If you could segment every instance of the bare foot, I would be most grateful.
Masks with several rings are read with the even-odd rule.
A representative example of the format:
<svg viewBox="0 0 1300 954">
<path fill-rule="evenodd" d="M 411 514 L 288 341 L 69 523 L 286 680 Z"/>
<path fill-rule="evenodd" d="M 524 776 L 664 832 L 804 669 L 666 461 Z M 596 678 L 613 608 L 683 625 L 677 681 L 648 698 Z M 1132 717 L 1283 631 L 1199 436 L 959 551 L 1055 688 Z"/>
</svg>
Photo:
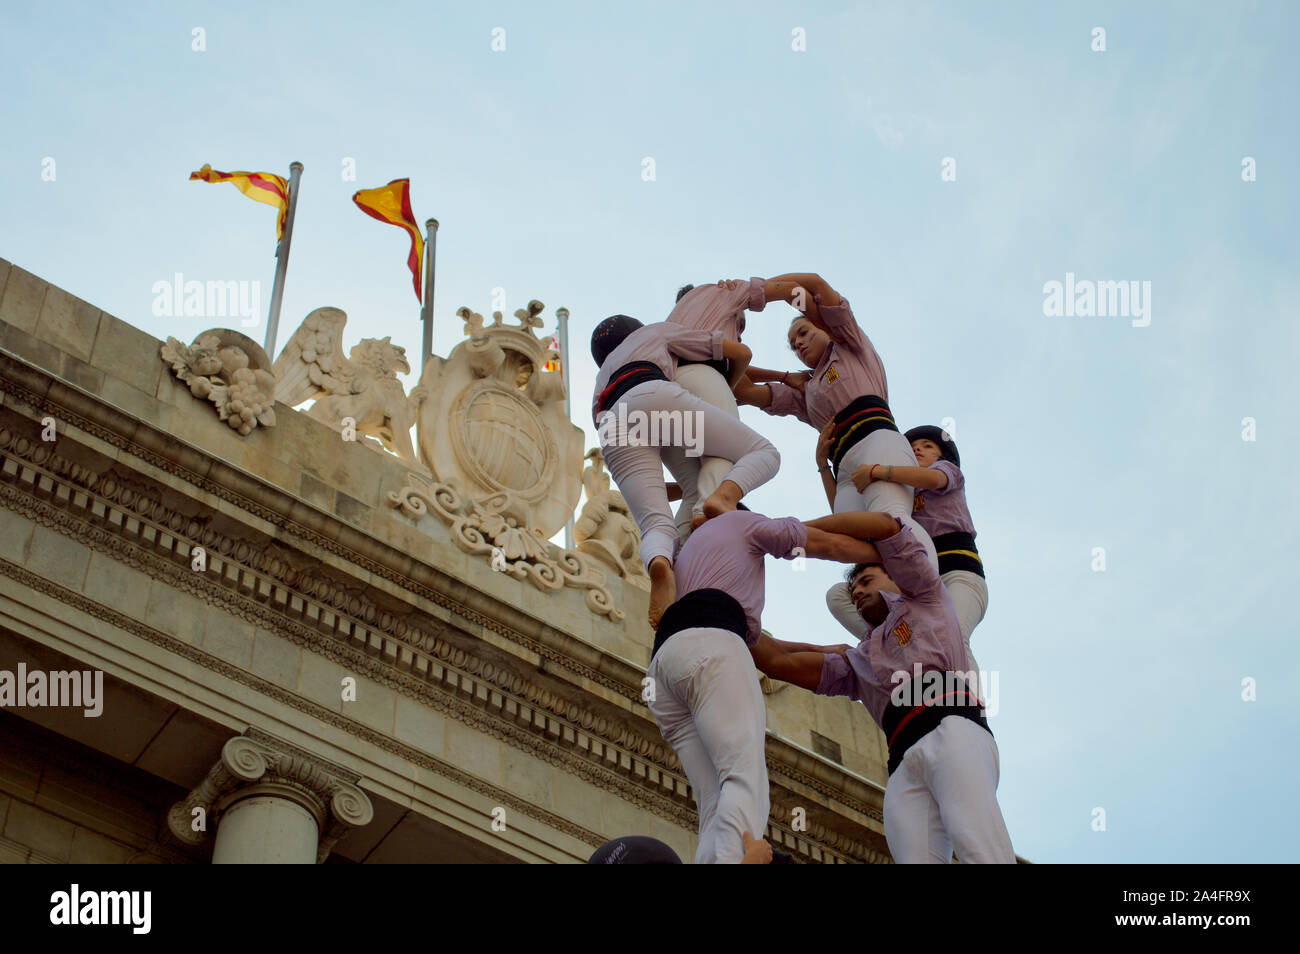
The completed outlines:
<svg viewBox="0 0 1300 954">
<path fill-rule="evenodd" d="M 676 590 L 675 577 L 670 561 L 661 555 L 654 558 L 648 569 L 651 580 L 651 594 L 649 612 L 649 621 L 652 628 L 657 630 L 663 613 L 676 599 Z"/>
<path fill-rule="evenodd" d="M 742 488 L 732 480 L 725 480 L 705 501 L 703 507 L 704 516 L 707 520 L 723 513 L 734 511 L 743 494 Z"/>
</svg>

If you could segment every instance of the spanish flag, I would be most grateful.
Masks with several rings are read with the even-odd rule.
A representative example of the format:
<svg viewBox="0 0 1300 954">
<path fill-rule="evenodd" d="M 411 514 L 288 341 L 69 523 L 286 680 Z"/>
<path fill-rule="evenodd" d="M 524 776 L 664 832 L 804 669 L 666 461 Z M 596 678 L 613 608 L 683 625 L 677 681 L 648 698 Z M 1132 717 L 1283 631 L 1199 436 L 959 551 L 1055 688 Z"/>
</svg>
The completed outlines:
<svg viewBox="0 0 1300 954">
<path fill-rule="evenodd" d="M 424 240 L 416 223 L 411 207 L 409 177 L 392 181 L 384 187 L 357 191 L 353 197 L 354 203 L 365 213 L 382 222 L 404 228 L 411 236 L 411 249 L 408 258 L 408 265 L 412 273 L 415 291 L 418 300 L 422 303 L 422 284 L 421 277 L 424 247 Z"/>
<path fill-rule="evenodd" d="M 288 211 L 288 183 L 283 177 L 268 173 L 233 172 L 229 173 L 216 171 L 205 163 L 199 171 L 191 173 L 190 180 L 198 180 L 212 183 L 229 182 L 250 198 L 263 203 L 275 206 L 279 209 L 277 228 L 277 239 L 282 240 Z"/>
</svg>

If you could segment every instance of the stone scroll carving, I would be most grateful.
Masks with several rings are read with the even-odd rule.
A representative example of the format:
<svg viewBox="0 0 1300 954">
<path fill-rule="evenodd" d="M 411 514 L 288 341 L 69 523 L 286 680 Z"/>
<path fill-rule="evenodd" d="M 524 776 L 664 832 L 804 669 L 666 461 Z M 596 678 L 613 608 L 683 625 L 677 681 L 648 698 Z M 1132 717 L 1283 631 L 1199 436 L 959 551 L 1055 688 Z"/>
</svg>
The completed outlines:
<svg viewBox="0 0 1300 954">
<path fill-rule="evenodd" d="M 488 559 L 494 569 L 530 583 L 543 592 L 554 592 L 566 586 L 582 589 L 589 610 L 614 622 L 623 621 L 625 614 L 614 606 L 612 597 L 605 585 L 606 574 L 590 564 L 582 554 L 560 549 L 553 557 L 546 537 L 527 523 L 530 511 L 529 503 L 510 491 L 502 491 L 480 499 L 467 499 L 453 486 L 438 482 L 429 483 L 409 473 L 407 487 L 388 495 L 389 503 L 409 518 L 418 519 L 430 511 L 450 528 L 453 541 L 462 551 Z"/>
<path fill-rule="evenodd" d="M 263 349 L 247 336 L 230 329 L 213 329 L 203 332 L 189 347 L 171 336 L 160 348 L 160 356 L 196 398 L 209 400 L 215 407 L 221 419 L 243 436 L 259 425 L 269 427 L 275 425 L 274 406 L 276 383 L 270 362 Z"/>
</svg>

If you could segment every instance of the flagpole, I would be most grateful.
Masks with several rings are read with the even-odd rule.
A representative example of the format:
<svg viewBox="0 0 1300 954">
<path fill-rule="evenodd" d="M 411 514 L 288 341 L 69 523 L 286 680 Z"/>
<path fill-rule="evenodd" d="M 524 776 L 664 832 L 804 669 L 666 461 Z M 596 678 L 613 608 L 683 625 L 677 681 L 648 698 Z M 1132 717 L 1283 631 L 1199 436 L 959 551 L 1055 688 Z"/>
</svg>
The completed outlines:
<svg viewBox="0 0 1300 954">
<path fill-rule="evenodd" d="M 423 323 L 423 352 L 420 373 L 423 374 L 423 367 L 432 356 L 434 280 L 436 249 L 436 237 L 439 224 L 437 220 L 430 218 L 426 223 L 425 262 L 425 278 L 424 299 L 421 311 L 421 319 Z"/>
<path fill-rule="evenodd" d="M 566 420 L 571 421 L 570 400 L 570 390 L 569 385 L 571 374 L 571 370 L 568 363 L 569 359 L 568 342 L 568 326 L 569 310 L 563 306 L 556 310 L 557 326 L 561 356 L 561 362 L 560 366 L 562 383 L 564 387 Z M 565 550 L 574 550 L 574 521 L 571 513 L 565 527 Z"/>
<path fill-rule="evenodd" d="M 304 164 L 294 161 L 290 167 L 291 176 L 288 188 L 288 207 L 284 234 L 278 244 L 276 253 L 277 263 L 272 292 L 265 343 L 267 358 L 274 362 L 277 330 L 286 274 L 300 180 Z"/>
</svg>

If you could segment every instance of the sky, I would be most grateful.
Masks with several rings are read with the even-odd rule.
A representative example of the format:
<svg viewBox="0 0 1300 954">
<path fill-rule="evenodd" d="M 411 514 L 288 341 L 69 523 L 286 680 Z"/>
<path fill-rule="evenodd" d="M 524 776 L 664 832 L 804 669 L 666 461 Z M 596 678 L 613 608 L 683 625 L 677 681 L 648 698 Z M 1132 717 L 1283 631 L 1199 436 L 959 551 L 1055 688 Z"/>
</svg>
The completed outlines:
<svg viewBox="0 0 1300 954">
<path fill-rule="evenodd" d="M 366 218 L 349 200 L 354 191 L 409 176 L 416 219 L 438 218 L 434 352 L 445 355 L 463 338 L 460 305 L 489 316 L 500 288 L 506 316 L 538 298 L 550 332 L 557 306 L 570 308 L 572 416 L 597 446 L 586 408 L 596 373 L 586 346 L 592 326 L 612 312 L 662 320 L 680 284 L 816 270 L 847 298 L 884 361 L 899 425 L 946 423 L 958 443 L 989 589 L 989 611 L 971 638 L 975 656 L 998 679 L 999 800 L 1018 854 L 1037 862 L 1281 862 L 1295 859 L 1296 715 L 1284 695 L 1300 678 L 1292 606 L 1300 507 L 1274 480 L 1297 470 L 1297 150 L 1295 37 L 1300 9 L 1288 3 L 1039 3 L 222 4 L 5 4 L 0 36 L 0 255 L 158 337 L 191 341 L 213 321 L 154 314 L 157 281 L 259 281 L 264 311 L 274 271 L 274 212 L 227 187 L 186 181 L 199 166 L 286 174 L 292 160 L 305 164 L 279 332 L 281 346 L 310 310 L 330 304 L 348 312 L 345 342 L 388 335 L 416 356 L 422 336 L 403 232 Z M 754 510 L 810 518 L 825 512 L 809 426 L 746 408 L 742 416 L 782 450 L 781 473 L 746 499 Z M 845 640 L 820 600 L 841 569 L 810 561 L 804 571 L 770 561 L 764 626 L 778 637 L 827 644 Z M 1133 281 L 1150 290 L 1146 317 L 1049 315 L 1046 283 L 1078 281 Z M 756 365 L 794 367 L 784 336 L 793 310 L 777 303 L 747 321 Z"/>
</svg>

